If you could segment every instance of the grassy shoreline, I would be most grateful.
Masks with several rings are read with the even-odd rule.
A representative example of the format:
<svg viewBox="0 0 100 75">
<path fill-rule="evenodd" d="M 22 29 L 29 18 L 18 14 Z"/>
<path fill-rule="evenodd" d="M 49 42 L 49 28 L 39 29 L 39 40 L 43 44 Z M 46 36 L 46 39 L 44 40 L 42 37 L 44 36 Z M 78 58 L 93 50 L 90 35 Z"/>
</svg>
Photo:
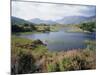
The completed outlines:
<svg viewBox="0 0 100 75">
<path fill-rule="evenodd" d="M 13 35 L 11 39 L 12 41 L 11 45 L 12 45 L 11 51 L 12 57 L 11 55 L 12 59 L 12 66 L 13 66 L 17 64 L 18 64 L 18 66 L 14 68 L 12 67 L 12 70 L 15 70 L 11 72 L 15 74 L 18 74 L 27 73 L 48 72 L 67 71 L 76 70 L 95 69 L 96 68 L 95 63 L 96 65 L 95 50 L 89 50 L 92 48 L 81 49 L 77 49 L 66 51 L 56 52 L 52 52 L 48 51 L 47 47 L 42 44 L 43 43 L 36 41 L 38 40 L 32 40 L 34 41 L 27 39 L 21 38 L 14 36 Z M 16 68 L 19 71 L 15 72 Z M 94 40 L 92 43 L 95 44 Z M 15 60 L 17 63 L 14 62 Z M 89 43 L 91 43 L 90 41 Z"/>
</svg>

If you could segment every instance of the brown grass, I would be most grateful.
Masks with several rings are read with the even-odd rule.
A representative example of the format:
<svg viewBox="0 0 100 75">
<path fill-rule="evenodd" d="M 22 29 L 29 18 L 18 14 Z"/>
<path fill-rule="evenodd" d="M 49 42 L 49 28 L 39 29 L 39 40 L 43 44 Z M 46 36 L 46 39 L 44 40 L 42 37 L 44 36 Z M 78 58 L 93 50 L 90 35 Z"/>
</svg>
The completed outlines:
<svg viewBox="0 0 100 75">
<path fill-rule="evenodd" d="M 75 49 L 66 51 L 56 52 L 52 52 L 48 51 L 48 48 L 47 50 L 46 46 L 40 44 L 36 46 L 37 47 L 31 49 L 26 46 L 27 47 L 16 46 L 16 42 L 19 46 L 20 44 L 23 45 L 29 44 L 30 45 L 35 42 L 33 41 L 34 42 L 26 40 L 25 41 L 24 39 L 25 43 L 21 42 L 23 40 L 21 39 L 20 41 L 20 37 L 19 39 L 12 39 L 15 41 L 12 41 L 12 57 L 11 55 L 12 59 L 12 74 L 16 74 L 29 73 L 49 72 L 64 71 L 80 70 L 84 70 L 95 69 L 96 67 L 96 54 L 94 49 L 94 51 L 89 49 Z M 27 65 L 25 66 L 22 65 Z"/>
</svg>

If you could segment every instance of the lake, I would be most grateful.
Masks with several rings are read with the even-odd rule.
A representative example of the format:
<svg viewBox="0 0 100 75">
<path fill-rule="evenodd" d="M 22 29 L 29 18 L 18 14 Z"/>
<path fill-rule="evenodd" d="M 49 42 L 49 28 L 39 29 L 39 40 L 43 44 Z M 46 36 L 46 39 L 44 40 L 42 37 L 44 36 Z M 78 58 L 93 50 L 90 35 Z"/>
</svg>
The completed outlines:
<svg viewBox="0 0 100 75">
<path fill-rule="evenodd" d="M 54 32 L 42 33 L 38 34 L 40 33 L 26 34 L 18 35 L 23 38 L 27 38 L 32 40 L 36 39 L 40 39 L 42 41 L 46 40 L 47 42 L 47 48 L 51 51 L 52 51 L 56 50 L 54 51 L 67 50 L 81 48 L 86 48 L 85 40 L 95 40 L 96 39 L 95 35 L 96 37 L 95 33 L 90 33 L 76 32 L 71 32 L 57 31 L 59 32 Z"/>
</svg>

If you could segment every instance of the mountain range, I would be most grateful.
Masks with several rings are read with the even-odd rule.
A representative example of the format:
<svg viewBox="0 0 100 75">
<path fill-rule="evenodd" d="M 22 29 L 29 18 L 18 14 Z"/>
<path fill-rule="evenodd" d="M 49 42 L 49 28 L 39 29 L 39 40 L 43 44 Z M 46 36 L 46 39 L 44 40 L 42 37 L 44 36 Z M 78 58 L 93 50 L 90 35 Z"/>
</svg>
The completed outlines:
<svg viewBox="0 0 100 75">
<path fill-rule="evenodd" d="M 82 22 L 91 21 L 95 20 L 97 18 L 94 16 L 89 17 L 79 16 L 69 16 L 65 17 L 61 19 L 55 21 L 49 20 L 42 20 L 38 18 L 33 19 L 29 20 L 30 22 L 38 24 L 42 23 L 51 24 L 57 24 L 55 23 L 63 24 L 78 24 Z"/>
<path fill-rule="evenodd" d="M 34 18 L 36 19 L 31 19 L 28 21 L 36 24 L 44 23 L 47 24 L 56 24 L 56 22 L 51 20 L 42 20 L 38 18 Z"/>
<path fill-rule="evenodd" d="M 79 16 L 69 16 L 65 17 L 59 20 L 56 20 L 57 23 L 64 24 L 79 24 L 79 23 L 91 21 L 95 20 L 96 17 L 94 16 L 89 17 Z"/>
<path fill-rule="evenodd" d="M 11 17 L 12 23 L 24 24 L 22 23 L 29 23 L 42 24 L 40 23 L 49 24 L 78 24 L 83 22 L 94 21 L 96 20 L 96 16 L 84 17 L 86 16 L 68 16 L 64 17 L 61 19 L 55 21 L 49 20 L 43 20 L 38 18 L 34 18 L 29 20 L 25 20 L 15 17 L 11 16 L 13 17 Z"/>
</svg>

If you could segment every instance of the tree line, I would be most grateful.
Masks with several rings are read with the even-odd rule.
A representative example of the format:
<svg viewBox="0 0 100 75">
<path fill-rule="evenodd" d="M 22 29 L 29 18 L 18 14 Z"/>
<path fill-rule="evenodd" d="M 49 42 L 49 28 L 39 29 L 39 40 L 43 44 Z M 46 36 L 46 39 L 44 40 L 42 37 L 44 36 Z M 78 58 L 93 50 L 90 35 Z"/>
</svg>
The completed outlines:
<svg viewBox="0 0 100 75">
<path fill-rule="evenodd" d="M 80 27 L 83 31 L 94 32 L 96 31 L 96 22 L 89 22 L 85 23 L 82 23 L 80 26 Z"/>
<path fill-rule="evenodd" d="M 11 29 L 12 32 L 28 32 L 37 31 L 41 32 L 50 31 L 50 29 L 49 25 L 45 24 L 28 24 L 26 23 L 22 25 L 14 24 L 12 24 Z M 40 30 L 39 31 L 39 29 L 40 29 Z"/>
</svg>

